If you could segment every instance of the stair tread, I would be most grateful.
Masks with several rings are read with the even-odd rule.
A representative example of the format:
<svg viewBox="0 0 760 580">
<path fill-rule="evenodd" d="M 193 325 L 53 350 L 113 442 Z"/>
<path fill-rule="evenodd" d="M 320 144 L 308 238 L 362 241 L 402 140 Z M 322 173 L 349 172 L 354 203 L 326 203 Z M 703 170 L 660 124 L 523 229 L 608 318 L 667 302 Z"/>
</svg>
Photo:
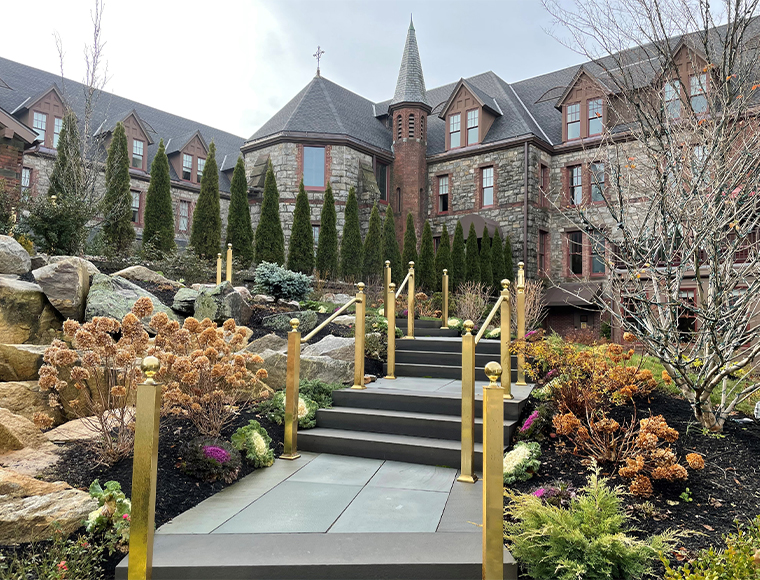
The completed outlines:
<svg viewBox="0 0 760 580">
<path fill-rule="evenodd" d="M 299 440 L 310 437 L 340 439 L 347 439 L 351 441 L 359 441 L 407 445 L 440 449 L 461 450 L 461 441 L 435 438 L 429 438 L 414 436 L 337 429 L 320 427 L 298 432 Z M 475 442 L 475 449 L 476 453 L 482 453 L 482 444 Z"/>
<path fill-rule="evenodd" d="M 431 420 L 450 421 L 461 422 L 461 415 L 449 415 L 430 413 L 422 413 L 392 410 L 357 407 L 332 407 L 328 409 L 320 409 L 319 412 L 329 412 L 345 414 L 366 415 L 378 415 L 390 417 Z M 512 425 L 518 422 L 514 420 L 504 420 L 504 425 Z M 482 424 L 482 418 L 476 417 L 475 420 L 476 424 Z"/>
</svg>

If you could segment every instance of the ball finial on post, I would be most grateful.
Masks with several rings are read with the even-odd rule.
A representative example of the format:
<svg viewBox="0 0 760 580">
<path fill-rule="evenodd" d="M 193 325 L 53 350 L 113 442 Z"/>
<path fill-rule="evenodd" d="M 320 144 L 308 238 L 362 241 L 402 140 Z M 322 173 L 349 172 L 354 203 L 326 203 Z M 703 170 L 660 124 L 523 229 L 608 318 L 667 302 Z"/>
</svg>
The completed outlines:
<svg viewBox="0 0 760 580">
<path fill-rule="evenodd" d="M 412 269 L 414 268 L 414 263 L 415 265 L 414 261 L 410 261 L 408 264 L 409 268 Z"/>
<path fill-rule="evenodd" d="M 149 378 L 153 378 L 157 373 L 160 368 L 160 362 L 158 358 L 154 356 L 146 356 L 142 361 L 141 365 L 141 369 L 145 375 Z"/>
<path fill-rule="evenodd" d="M 471 334 L 473 329 L 474 329 L 474 323 L 473 321 L 469 319 L 465 321 L 463 325 L 465 330 L 467 334 Z"/>
<path fill-rule="evenodd" d="M 292 329 L 292 331 L 297 331 L 300 324 L 300 320 L 297 318 L 293 318 L 291 319 L 290 319 L 289 323 Z"/>
<path fill-rule="evenodd" d="M 510 283 L 511 282 L 507 279 L 503 279 L 501 282 L 501 287 L 504 289 L 509 289 Z"/>
<path fill-rule="evenodd" d="M 498 387 L 497 382 L 502 374 L 502 367 L 498 362 L 492 361 L 487 363 L 484 369 L 485 373 L 488 378 L 490 382 L 489 386 Z"/>
</svg>

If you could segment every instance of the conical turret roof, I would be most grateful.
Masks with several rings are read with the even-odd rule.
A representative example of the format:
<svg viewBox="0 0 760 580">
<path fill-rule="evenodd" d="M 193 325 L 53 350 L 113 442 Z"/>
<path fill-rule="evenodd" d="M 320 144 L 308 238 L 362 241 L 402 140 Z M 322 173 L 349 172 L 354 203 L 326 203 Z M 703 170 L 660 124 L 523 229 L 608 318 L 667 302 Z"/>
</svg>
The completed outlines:
<svg viewBox="0 0 760 580">
<path fill-rule="evenodd" d="M 410 22 L 393 101 L 392 99 L 390 106 L 400 103 L 420 103 L 429 106 L 426 96 L 426 92 L 424 79 L 421 62 L 418 49 L 415 30 L 412 22 Z"/>
</svg>

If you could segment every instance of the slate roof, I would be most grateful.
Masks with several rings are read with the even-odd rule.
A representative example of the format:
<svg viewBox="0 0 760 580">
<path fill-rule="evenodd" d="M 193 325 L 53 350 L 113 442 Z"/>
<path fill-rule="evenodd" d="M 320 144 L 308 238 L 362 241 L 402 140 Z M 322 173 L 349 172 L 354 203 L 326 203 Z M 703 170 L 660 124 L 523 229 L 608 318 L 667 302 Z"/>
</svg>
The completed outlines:
<svg viewBox="0 0 760 580">
<path fill-rule="evenodd" d="M 102 93 L 97 103 L 92 127 L 108 127 L 127 111 L 134 109 L 147 128 L 154 143 L 147 147 L 148 168 L 156 152 L 161 138 L 167 143 L 170 139 L 179 141 L 199 130 L 207 144 L 213 139 L 217 149 L 217 161 L 219 166 L 226 155 L 228 159 L 225 169 L 233 169 L 245 139 L 241 137 L 110 93 Z M 8 111 L 13 111 L 26 102 L 30 103 L 36 98 L 43 96 L 55 83 L 81 120 L 83 113 L 84 101 L 82 84 L 38 69 L 0 57 L 0 77 L 5 82 L 0 84 L 0 107 Z M 229 192 L 230 176 L 220 170 L 220 191 Z M 179 180 L 172 168 L 171 173 L 172 179 Z"/>
<path fill-rule="evenodd" d="M 410 22 L 395 91 L 391 104 L 404 103 L 418 103 L 427 104 L 425 85 L 421 62 L 418 49 L 415 30 L 412 22 Z"/>
</svg>

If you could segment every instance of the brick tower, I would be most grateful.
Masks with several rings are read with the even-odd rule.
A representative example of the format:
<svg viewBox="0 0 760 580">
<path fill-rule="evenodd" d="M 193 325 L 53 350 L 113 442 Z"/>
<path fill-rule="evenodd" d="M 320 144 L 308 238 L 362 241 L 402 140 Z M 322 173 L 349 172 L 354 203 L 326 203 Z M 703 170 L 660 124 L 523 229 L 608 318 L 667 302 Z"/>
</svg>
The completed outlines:
<svg viewBox="0 0 760 580">
<path fill-rule="evenodd" d="M 432 110 L 427 100 L 423 74 L 413 22 L 410 22 L 394 97 L 389 106 L 389 117 L 393 138 L 393 145 L 395 158 L 393 162 L 391 204 L 396 215 L 397 236 L 400 242 L 403 238 L 407 214 L 411 212 L 414 217 L 417 234 L 419 238 L 427 208 L 427 166 L 426 162 L 427 132 L 427 116 Z"/>
</svg>

